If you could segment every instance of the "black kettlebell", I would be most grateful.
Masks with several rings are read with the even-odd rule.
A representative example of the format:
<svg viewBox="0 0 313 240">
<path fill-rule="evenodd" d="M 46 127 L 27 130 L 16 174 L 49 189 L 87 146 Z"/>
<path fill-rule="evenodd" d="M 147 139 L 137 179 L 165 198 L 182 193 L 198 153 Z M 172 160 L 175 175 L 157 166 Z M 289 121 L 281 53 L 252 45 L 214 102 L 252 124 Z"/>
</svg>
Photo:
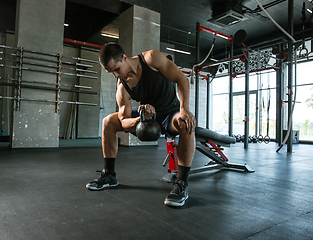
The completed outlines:
<svg viewBox="0 0 313 240">
<path fill-rule="evenodd" d="M 136 134 L 138 138 L 142 141 L 157 141 L 159 138 L 161 134 L 161 129 L 159 125 L 156 121 L 156 115 L 154 115 L 152 119 L 145 119 L 144 114 L 144 109 L 141 109 L 140 112 L 140 122 L 137 124 L 136 129 Z"/>
</svg>

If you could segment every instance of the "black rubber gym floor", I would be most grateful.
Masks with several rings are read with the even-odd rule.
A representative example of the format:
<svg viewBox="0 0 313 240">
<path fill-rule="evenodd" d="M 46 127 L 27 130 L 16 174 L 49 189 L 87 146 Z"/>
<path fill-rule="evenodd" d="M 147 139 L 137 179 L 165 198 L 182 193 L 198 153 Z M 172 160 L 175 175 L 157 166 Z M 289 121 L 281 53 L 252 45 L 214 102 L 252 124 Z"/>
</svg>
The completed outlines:
<svg viewBox="0 0 313 240">
<path fill-rule="evenodd" d="M 248 163 L 256 172 L 247 173 L 236 170 L 217 170 L 191 175 L 189 185 L 189 199 L 183 208 L 170 208 L 162 203 L 171 190 L 172 184 L 157 181 L 167 172 L 162 163 L 166 155 L 165 139 L 161 139 L 158 147 L 120 147 L 116 167 L 117 175 L 120 185 L 116 188 L 97 192 L 87 190 L 84 185 L 96 177 L 96 170 L 101 170 L 103 166 L 101 147 L 86 143 L 87 147 L 64 147 L 56 149 L 28 149 L 10 150 L 5 147 L 0 148 L 0 240 L 33 239 L 128 239 L 219 239 L 276 239 L 313 239 L 313 186 L 312 145 L 293 144 L 293 154 L 286 154 L 286 145 L 280 152 L 276 153 L 277 144 L 251 143 L 248 150 L 243 149 L 243 143 L 237 143 L 223 151 L 232 163 Z M 208 158 L 197 151 L 192 167 L 200 167 L 208 162 Z"/>
</svg>

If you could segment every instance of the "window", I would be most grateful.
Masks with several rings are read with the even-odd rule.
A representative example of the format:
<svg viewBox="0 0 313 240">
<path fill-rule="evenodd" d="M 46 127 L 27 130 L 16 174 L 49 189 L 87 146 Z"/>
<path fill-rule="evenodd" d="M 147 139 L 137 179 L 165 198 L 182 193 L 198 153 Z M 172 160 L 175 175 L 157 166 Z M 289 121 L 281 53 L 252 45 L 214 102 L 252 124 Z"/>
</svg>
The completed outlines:
<svg viewBox="0 0 313 240">
<path fill-rule="evenodd" d="M 263 137 L 267 135 L 267 130 L 271 139 L 276 139 L 276 72 L 272 70 L 258 73 L 250 73 L 249 78 L 250 97 L 249 135 L 263 135 Z M 313 61 L 309 62 L 301 62 L 297 64 L 297 82 L 296 103 L 293 118 L 293 130 L 299 130 L 299 139 L 313 141 L 313 79 L 312 75 Z M 228 134 L 229 98 L 229 76 L 213 79 L 212 90 L 212 112 L 211 121 L 213 130 L 223 134 Z M 244 92 L 245 90 L 245 78 L 243 74 L 233 79 L 233 134 L 244 134 L 245 102 Z M 287 103 L 285 103 L 284 108 L 287 108 Z M 269 126 L 266 125 L 269 120 Z"/>
<path fill-rule="evenodd" d="M 293 115 L 293 130 L 299 130 L 299 140 L 306 140 L 313 141 L 313 83 L 312 72 L 313 62 L 305 62 L 303 63 L 297 63 L 297 80 L 296 99 L 296 103 Z"/>
</svg>

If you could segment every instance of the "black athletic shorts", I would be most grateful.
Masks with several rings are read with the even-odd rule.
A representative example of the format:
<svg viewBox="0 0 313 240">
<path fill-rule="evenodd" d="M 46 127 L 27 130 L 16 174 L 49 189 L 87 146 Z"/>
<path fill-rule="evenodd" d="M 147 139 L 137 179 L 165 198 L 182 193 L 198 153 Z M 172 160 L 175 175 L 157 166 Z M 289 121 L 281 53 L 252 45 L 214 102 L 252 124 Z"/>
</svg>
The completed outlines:
<svg viewBox="0 0 313 240">
<path fill-rule="evenodd" d="M 165 112 L 158 112 L 156 115 L 156 120 L 160 126 L 161 128 L 161 133 L 166 135 L 167 136 L 171 136 L 173 137 L 179 134 L 174 132 L 170 129 L 172 119 L 176 113 L 180 112 L 180 108 L 176 108 Z M 132 112 L 131 117 L 134 118 L 139 116 L 139 114 L 137 110 L 132 110 Z"/>
</svg>

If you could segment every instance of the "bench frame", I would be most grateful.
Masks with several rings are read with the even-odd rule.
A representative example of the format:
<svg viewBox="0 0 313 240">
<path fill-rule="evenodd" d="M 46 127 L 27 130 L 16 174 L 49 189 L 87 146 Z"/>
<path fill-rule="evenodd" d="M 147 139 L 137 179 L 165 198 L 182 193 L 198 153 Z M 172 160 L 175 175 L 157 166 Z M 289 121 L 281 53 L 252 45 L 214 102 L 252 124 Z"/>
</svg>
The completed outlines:
<svg viewBox="0 0 313 240">
<path fill-rule="evenodd" d="M 203 154 L 211 159 L 211 161 L 203 167 L 192 169 L 190 170 L 190 174 L 198 173 L 214 169 L 234 169 L 252 173 L 255 170 L 247 164 L 241 164 L 229 163 L 227 158 L 222 151 L 224 150 L 221 146 L 231 147 L 229 145 L 236 142 L 235 138 L 225 136 L 204 128 L 196 127 L 196 149 Z M 175 139 L 176 138 L 166 137 L 167 155 L 163 163 L 164 168 L 168 163 L 169 165 L 167 172 L 160 180 L 167 182 L 173 182 L 176 180 L 178 173 L 177 146 Z"/>
</svg>

